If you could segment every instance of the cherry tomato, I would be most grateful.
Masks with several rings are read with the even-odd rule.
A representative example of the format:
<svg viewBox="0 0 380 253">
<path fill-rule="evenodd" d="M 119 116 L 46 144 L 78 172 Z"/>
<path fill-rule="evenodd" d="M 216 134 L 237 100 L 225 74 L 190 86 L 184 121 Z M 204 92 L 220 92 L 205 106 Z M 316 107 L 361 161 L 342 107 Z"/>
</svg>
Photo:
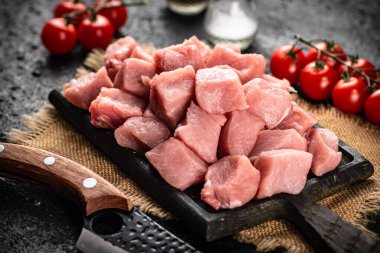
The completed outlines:
<svg viewBox="0 0 380 253">
<path fill-rule="evenodd" d="M 365 74 L 369 76 L 370 78 L 375 79 L 376 77 L 376 69 L 375 65 L 371 62 L 365 59 L 361 58 L 358 59 L 358 60 L 354 62 L 348 61 L 347 62 L 349 65 L 355 68 L 359 69 Z M 339 68 L 339 74 L 342 75 L 343 71 L 346 70 L 347 70 L 347 72 L 353 76 L 363 80 L 365 82 L 367 82 L 365 78 L 357 72 L 354 72 L 350 69 L 343 65 L 342 64 Z"/>
<path fill-rule="evenodd" d="M 335 107 L 344 112 L 353 113 L 357 113 L 362 111 L 366 100 L 368 96 L 367 91 L 367 86 L 364 81 L 360 79 L 355 77 L 351 77 L 348 81 L 343 79 L 339 80 L 333 89 L 332 94 L 332 99 Z"/>
<path fill-rule="evenodd" d="M 54 12 L 54 17 L 61 17 L 65 14 L 68 14 L 75 11 L 86 10 L 86 8 L 87 8 L 85 4 L 77 0 L 64 0 L 57 4 L 57 5 Z M 83 14 L 84 15 L 79 15 L 75 17 L 73 22 L 75 26 L 76 25 L 77 25 L 84 19 L 85 15 Z"/>
<path fill-rule="evenodd" d="M 104 16 L 109 19 L 113 26 L 115 31 L 116 31 L 126 23 L 128 16 L 128 9 L 125 7 L 118 7 L 116 8 L 104 9 L 98 12 L 100 14 Z M 95 5 L 95 7 L 106 6 L 115 6 L 120 5 L 121 1 L 117 0 L 106 1 L 102 0 L 98 1 Z"/>
<path fill-rule="evenodd" d="M 373 123 L 376 124 L 380 125 L 380 89 L 378 89 L 372 93 L 368 98 L 365 103 L 364 110 L 366 118 Z"/>
<path fill-rule="evenodd" d="M 83 47 L 88 49 L 97 48 L 101 48 L 105 49 L 111 42 L 113 38 L 114 32 L 113 26 L 109 20 L 105 17 L 101 15 L 97 14 L 92 22 L 92 17 L 87 18 L 82 21 L 79 27 L 79 40 Z"/>
<path fill-rule="evenodd" d="M 314 45 L 321 50 L 325 50 L 335 55 L 344 62 L 347 58 L 344 51 L 341 46 L 335 43 L 334 43 L 333 47 L 328 47 L 331 45 L 329 45 L 325 42 L 321 42 Z M 312 62 L 317 60 L 318 56 L 318 50 L 314 48 L 310 48 L 306 56 L 305 62 L 308 63 Z M 323 56 L 322 52 L 320 58 L 328 65 L 333 68 L 338 69 L 341 64 L 333 59 L 324 55 Z"/>
<path fill-rule="evenodd" d="M 329 97 L 334 86 L 339 78 L 337 72 L 333 68 L 324 63 L 321 69 L 316 67 L 316 62 L 311 62 L 305 66 L 302 70 L 300 74 L 300 86 L 301 90 L 305 93 L 305 95 L 312 99 L 317 101 L 321 101 L 325 100 Z"/>
<path fill-rule="evenodd" d="M 71 51 L 75 46 L 77 39 L 77 33 L 74 25 L 70 24 L 67 25 L 64 18 L 54 18 L 46 23 L 43 28 L 41 35 L 41 38 L 44 45 L 51 53 L 59 55 L 61 54 L 65 54 Z"/>
<path fill-rule="evenodd" d="M 280 79 L 286 78 L 292 85 L 298 82 L 299 74 L 304 65 L 304 58 L 305 58 L 304 54 L 298 47 L 294 47 L 293 50 L 294 54 L 291 53 L 292 45 L 284 45 L 284 46 L 277 48 L 272 55 L 270 65 L 270 69 L 273 75 L 274 76 Z"/>
</svg>

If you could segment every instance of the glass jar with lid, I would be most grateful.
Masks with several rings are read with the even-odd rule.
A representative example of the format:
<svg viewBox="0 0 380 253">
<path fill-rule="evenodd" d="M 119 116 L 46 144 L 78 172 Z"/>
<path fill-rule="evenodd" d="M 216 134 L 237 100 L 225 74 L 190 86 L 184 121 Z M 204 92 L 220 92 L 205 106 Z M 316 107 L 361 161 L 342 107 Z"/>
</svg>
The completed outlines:
<svg viewBox="0 0 380 253">
<path fill-rule="evenodd" d="M 258 27 L 258 21 L 257 17 L 256 4 L 254 0 L 210 0 L 204 23 L 204 28 L 210 42 L 214 44 L 221 43 L 233 44 L 244 50 L 250 46 L 256 34 Z"/>
</svg>

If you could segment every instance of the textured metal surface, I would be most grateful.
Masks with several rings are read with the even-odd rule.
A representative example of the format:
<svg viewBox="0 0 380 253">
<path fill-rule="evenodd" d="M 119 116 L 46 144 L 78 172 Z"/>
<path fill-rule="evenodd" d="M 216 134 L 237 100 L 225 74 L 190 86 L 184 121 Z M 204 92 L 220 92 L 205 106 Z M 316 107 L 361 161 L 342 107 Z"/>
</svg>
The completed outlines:
<svg viewBox="0 0 380 253">
<path fill-rule="evenodd" d="M 21 114 L 34 112 L 42 105 L 51 89 L 60 87 L 62 83 L 72 78 L 76 70 L 87 54 L 78 47 L 72 54 L 62 57 L 54 57 L 49 55 L 40 43 L 39 32 L 44 22 L 51 18 L 54 5 L 60 0 L 0 0 L 0 139 L 5 140 L 4 132 L 13 127 L 22 128 Z M 380 1 L 376 0 L 363 1 L 359 0 L 282 0 L 257 0 L 259 10 L 260 26 L 258 35 L 253 44 L 253 50 L 264 54 L 267 58 L 277 46 L 291 41 L 291 37 L 296 33 L 311 37 L 321 37 L 333 39 L 340 43 L 350 52 L 357 52 L 380 66 Z M 0 179 L 0 252 L 76 252 L 74 245 L 82 227 L 80 213 L 68 202 L 44 189 L 35 189 L 27 185 Z M 151 0 L 150 5 L 139 9 L 130 9 L 130 18 L 127 25 L 122 29 L 122 33 L 137 37 L 139 42 L 150 42 L 162 46 L 181 41 L 185 37 L 195 34 L 203 38 L 202 23 L 202 15 L 194 19 L 179 17 L 166 9 L 164 0 Z M 207 247 L 210 252 L 254 252 L 253 247 L 239 244 L 229 238 Z M 160 222 L 186 237 L 186 231 L 177 219 Z M 95 2 L 90 0 L 85 2 Z"/>
<path fill-rule="evenodd" d="M 85 228 L 83 228 L 76 244 L 77 249 L 85 253 L 125 253 L 129 252 L 125 250 L 116 246 L 112 245 L 112 243 L 104 240 L 103 238 L 99 236 Z"/>
<path fill-rule="evenodd" d="M 144 253 L 153 252 L 161 253 L 168 252 L 177 253 L 181 252 L 186 253 L 201 252 L 177 237 L 152 220 L 152 219 L 135 207 L 129 214 L 118 210 L 108 210 L 102 211 L 92 216 L 88 219 L 86 218 L 84 228 L 91 232 L 100 238 L 107 242 L 104 246 L 99 239 L 95 239 L 94 235 L 90 235 L 87 233 L 79 238 L 77 245 L 83 245 L 84 240 L 85 241 L 94 240 L 98 248 L 91 244 L 86 246 L 77 247 L 87 253 L 93 252 L 96 253 L 100 253 L 113 250 L 118 253 L 122 249 L 128 252 Z M 97 234 L 96 230 L 94 227 L 97 221 L 103 217 L 110 215 L 120 217 L 122 221 L 120 228 L 118 231 L 107 234 Z M 111 248 L 112 244 L 116 249 Z"/>
</svg>

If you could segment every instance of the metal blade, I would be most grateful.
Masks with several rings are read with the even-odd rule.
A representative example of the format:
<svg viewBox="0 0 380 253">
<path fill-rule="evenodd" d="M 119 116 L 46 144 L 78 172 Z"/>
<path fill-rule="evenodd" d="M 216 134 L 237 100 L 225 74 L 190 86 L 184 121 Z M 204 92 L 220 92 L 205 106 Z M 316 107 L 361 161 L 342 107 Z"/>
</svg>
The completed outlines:
<svg viewBox="0 0 380 253">
<path fill-rule="evenodd" d="M 77 249 L 83 252 L 88 253 L 92 252 L 95 253 L 124 253 L 129 252 L 118 247 L 113 245 L 99 236 L 85 228 L 83 228 L 79 238 L 76 244 Z"/>
<path fill-rule="evenodd" d="M 174 235 L 158 224 L 136 207 L 129 213 L 119 210 L 113 209 L 103 210 L 89 217 L 85 217 L 84 227 L 80 236 L 77 242 L 77 248 L 86 253 L 98 253 L 109 252 L 113 253 L 138 252 L 200 252 L 193 247 Z"/>
</svg>

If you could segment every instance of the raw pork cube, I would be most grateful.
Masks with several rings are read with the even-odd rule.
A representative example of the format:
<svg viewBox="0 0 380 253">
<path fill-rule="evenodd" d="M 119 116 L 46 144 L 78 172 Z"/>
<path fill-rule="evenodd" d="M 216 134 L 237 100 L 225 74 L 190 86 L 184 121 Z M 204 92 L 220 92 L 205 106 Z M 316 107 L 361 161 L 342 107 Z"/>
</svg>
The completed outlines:
<svg viewBox="0 0 380 253">
<path fill-rule="evenodd" d="M 208 163 L 212 163 L 217 161 L 217 152 L 218 142 L 220 134 L 221 128 L 224 124 L 226 120 L 225 116 L 216 114 L 209 114 L 193 103 L 192 102 L 188 109 L 185 120 L 181 123 L 175 131 L 174 136 L 181 140 L 197 154 L 201 158 Z"/>
<path fill-rule="evenodd" d="M 339 140 L 337 136 L 332 132 L 326 129 L 318 128 L 313 128 L 307 133 L 307 137 L 309 142 L 308 146 L 308 150 L 313 156 L 313 160 L 311 170 L 316 176 L 320 176 L 326 173 L 335 169 L 338 165 L 342 157 L 342 153 L 338 151 Z"/>
<path fill-rule="evenodd" d="M 186 66 L 188 67 L 176 69 L 177 70 L 162 73 L 153 77 L 150 82 L 151 89 L 150 98 L 150 108 L 154 114 L 170 127 L 173 131 L 177 125 L 185 116 L 186 110 L 194 96 L 194 86 L 195 70 L 190 66 Z"/>
<path fill-rule="evenodd" d="M 193 43 L 189 43 L 185 41 L 184 43 L 164 48 L 160 50 L 156 51 L 153 57 L 154 64 L 158 73 L 166 71 L 170 71 L 190 65 L 197 71 L 197 70 L 205 67 L 205 64 L 198 46 Z"/>
<path fill-rule="evenodd" d="M 110 59 L 105 62 L 105 67 L 107 70 L 108 76 L 113 82 L 117 74 L 121 68 L 123 64 L 123 62 L 119 60 L 115 59 Z"/>
<path fill-rule="evenodd" d="M 140 46 L 136 46 L 132 52 L 130 57 L 133 58 L 135 58 L 143 60 L 150 62 L 154 61 L 153 60 L 153 57 L 149 54 L 144 51 Z"/>
<path fill-rule="evenodd" d="M 283 149 L 294 149 L 302 151 L 307 151 L 307 140 L 302 136 L 294 129 L 289 129 L 285 130 L 265 130 L 261 131 L 257 138 L 256 143 L 249 157 L 253 163 L 259 155 L 263 152 L 267 151 Z"/>
<path fill-rule="evenodd" d="M 120 61 L 122 61 L 130 57 L 134 49 L 137 45 L 137 43 L 132 37 L 128 36 L 127 37 L 121 38 L 110 44 L 107 48 L 105 52 L 105 56 L 104 56 L 106 61 L 110 59 L 116 59 Z"/>
<path fill-rule="evenodd" d="M 233 44 L 221 44 L 221 45 L 230 49 L 231 49 L 237 53 L 239 53 L 240 55 L 241 52 L 240 48 Z"/>
<path fill-rule="evenodd" d="M 114 129 L 118 127 L 125 122 L 126 119 L 133 116 L 138 116 L 142 115 L 142 113 L 146 106 L 146 102 L 142 99 L 134 95 L 119 89 L 113 88 L 102 88 L 100 93 L 98 97 L 91 103 L 89 110 L 91 114 L 91 123 L 95 126 L 101 128 L 107 128 Z"/>
<path fill-rule="evenodd" d="M 169 140 L 157 146 L 153 149 L 145 154 L 146 157 L 168 184 L 182 191 L 191 186 L 202 182 L 207 171 L 207 164 L 200 158 L 189 148 L 181 141 L 171 137 Z"/>
<path fill-rule="evenodd" d="M 150 90 L 150 83 L 151 77 L 143 75 L 142 74 L 141 79 L 142 84 Z"/>
<path fill-rule="evenodd" d="M 210 53 L 210 47 L 203 42 L 199 40 L 196 36 L 193 36 L 187 40 L 185 40 L 184 44 L 189 44 L 193 43 L 198 49 L 201 56 L 204 62 L 205 63 Z"/>
<path fill-rule="evenodd" d="M 134 94 L 141 97 L 148 98 L 149 96 L 150 89 L 143 84 L 142 80 L 142 76 L 146 76 L 150 78 L 155 75 L 155 69 L 153 64 L 144 60 L 133 58 L 125 59 L 120 70 L 117 74 L 114 81 L 114 87 L 121 89 Z"/>
<path fill-rule="evenodd" d="M 280 150 L 275 150 L 262 153 L 255 161 L 254 166 L 260 171 L 261 179 L 260 185 L 256 197 L 260 199 L 273 196 L 275 194 L 280 193 L 299 194 L 303 189 L 306 183 L 308 173 L 311 166 L 313 156 L 310 153 L 302 151 L 290 149 L 284 149 Z"/>
<path fill-rule="evenodd" d="M 209 56 L 206 63 L 207 67 L 211 67 L 219 65 L 227 65 L 233 68 L 239 76 L 240 79 L 243 84 L 256 77 L 260 77 L 265 71 L 266 64 L 265 59 L 262 55 L 258 54 L 241 54 L 237 52 L 233 49 L 228 46 L 222 45 L 217 45 L 212 51 Z"/>
<path fill-rule="evenodd" d="M 279 129 L 289 129 L 293 128 L 294 129 L 303 136 L 313 125 L 317 123 L 317 119 L 313 114 L 302 109 L 297 103 L 293 102 L 292 101 L 292 106 L 291 111 L 287 117 L 276 127 Z"/>
<path fill-rule="evenodd" d="M 291 92 L 295 92 L 297 91 L 293 88 L 288 80 L 284 78 L 285 79 L 279 79 L 273 76 L 265 74 L 264 74 L 260 77 L 269 83 L 272 87 L 279 88 L 285 91 Z"/>
<path fill-rule="evenodd" d="M 216 68 L 208 68 L 197 71 L 195 79 L 195 92 L 198 104 L 201 108 L 210 113 L 222 114 L 236 110 L 243 110 L 248 108 L 243 89 L 238 76 L 232 69 L 223 69 L 218 67 Z"/>
<path fill-rule="evenodd" d="M 88 109 L 91 103 L 99 94 L 102 87 L 106 87 L 110 88 L 114 86 L 111 80 L 110 80 L 104 67 L 103 67 L 95 73 L 90 73 L 80 77 L 78 79 L 74 79 L 67 83 L 63 87 L 63 93 L 65 98 L 71 103 L 80 108 L 84 109 Z"/>
<path fill-rule="evenodd" d="M 115 80 L 114 79 L 117 73 L 120 69 L 123 61 L 124 60 L 130 57 L 134 49 L 137 45 L 137 43 L 132 37 L 128 36 L 123 38 L 119 39 L 108 46 L 105 52 L 105 66 L 107 70 L 107 72 L 111 80 Z"/>
<path fill-rule="evenodd" d="M 251 152 L 256 142 L 257 137 L 260 131 L 264 129 L 265 123 L 258 117 L 250 113 L 246 110 L 237 110 L 227 114 L 227 123 L 223 126 L 219 142 L 219 153 L 221 156 L 234 155 L 243 155 L 248 156 Z"/>
<path fill-rule="evenodd" d="M 252 85 L 248 83 L 244 85 L 244 89 L 246 96 L 246 100 L 249 106 L 249 111 L 259 117 L 265 122 L 268 129 L 272 129 L 275 127 L 288 115 L 291 108 L 292 97 L 289 93 L 283 90 L 276 88 L 262 88 L 256 85 Z"/>
<path fill-rule="evenodd" d="M 209 167 L 205 179 L 205 183 L 201 193 L 201 199 L 217 210 L 220 208 L 227 208 L 231 209 L 239 207 L 247 203 L 255 196 L 259 186 L 260 180 L 260 172 L 254 167 L 246 156 L 232 155 L 223 158 Z"/>
<path fill-rule="evenodd" d="M 142 116 L 148 118 L 154 118 L 156 120 L 160 121 L 159 118 L 156 117 L 153 113 L 150 108 L 150 105 L 148 105 L 145 110 Z"/>
<path fill-rule="evenodd" d="M 171 133 L 169 129 L 159 121 L 158 121 L 153 118 L 148 118 L 139 116 L 137 117 L 132 117 L 127 119 L 124 124 L 115 130 L 114 135 L 116 140 L 119 145 L 128 148 L 130 148 L 140 153 L 144 153 L 149 150 L 155 147 L 161 143 L 165 141 L 170 137 Z"/>
</svg>

